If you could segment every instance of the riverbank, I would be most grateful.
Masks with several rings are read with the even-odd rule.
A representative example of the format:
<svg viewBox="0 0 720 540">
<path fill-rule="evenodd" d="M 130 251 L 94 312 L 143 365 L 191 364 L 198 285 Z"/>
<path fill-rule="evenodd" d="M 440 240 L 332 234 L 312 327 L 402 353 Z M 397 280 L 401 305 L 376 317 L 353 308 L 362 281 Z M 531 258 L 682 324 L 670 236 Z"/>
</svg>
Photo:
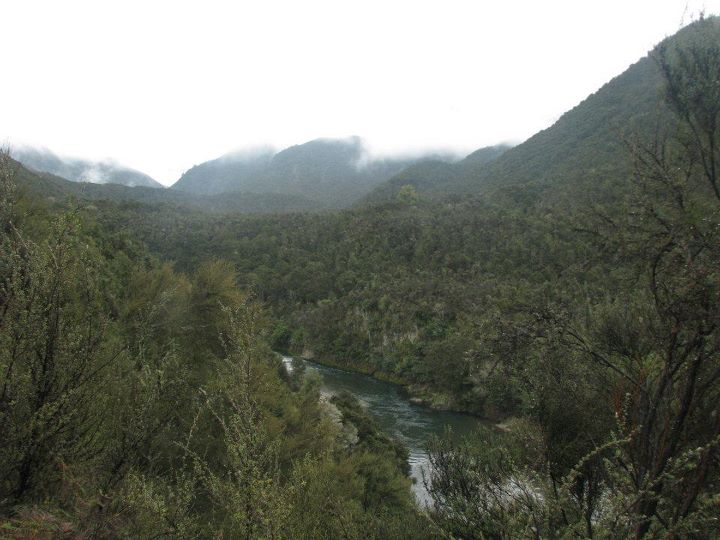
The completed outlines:
<svg viewBox="0 0 720 540">
<path fill-rule="evenodd" d="M 307 372 L 313 372 L 319 375 L 322 381 L 321 393 L 327 396 L 340 395 L 346 392 L 354 395 L 380 426 L 381 431 L 393 439 L 401 442 L 408 449 L 407 461 L 413 483 L 412 488 L 420 505 L 428 504 L 430 499 L 423 480 L 428 474 L 429 460 L 427 452 L 428 441 L 434 437 L 445 437 L 448 429 L 456 437 L 475 436 L 479 429 L 493 427 L 482 418 L 461 412 L 433 409 L 419 404 L 411 400 L 405 386 L 376 378 L 367 373 L 362 373 L 339 366 L 332 366 L 312 360 L 306 360 L 301 357 L 284 356 L 283 361 L 292 371 L 294 363 L 301 362 Z"/>
<path fill-rule="evenodd" d="M 485 421 L 500 424 L 509 418 L 501 414 L 497 411 L 479 410 L 475 408 L 464 406 L 453 396 L 447 393 L 437 391 L 429 385 L 414 383 L 400 376 L 380 370 L 372 364 L 361 362 L 344 362 L 329 358 L 319 358 L 313 352 L 306 349 L 296 354 L 286 353 L 291 356 L 295 356 L 316 364 L 372 377 L 377 380 L 390 383 L 399 386 L 406 395 L 411 403 L 428 408 L 435 411 L 451 412 L 471 415 Z"/>
</svg>

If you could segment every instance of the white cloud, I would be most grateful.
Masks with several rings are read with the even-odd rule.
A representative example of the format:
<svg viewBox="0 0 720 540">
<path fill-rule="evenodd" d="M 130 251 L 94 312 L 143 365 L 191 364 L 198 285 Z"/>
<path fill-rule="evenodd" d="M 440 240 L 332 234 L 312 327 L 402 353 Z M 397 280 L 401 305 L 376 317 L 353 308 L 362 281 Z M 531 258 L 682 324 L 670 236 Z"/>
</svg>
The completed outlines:
<svg viewBox="0 0 720 540">
<path fill-rule="evenodd" d="M 101 159 L 109 155 L 169 185 L 188 167 L 238 147 L 265 145 L 281 147 L 319 137 L 362 136 L 376 153 L 405 152 L 437 147 L 465 151 L 502 141 L 519 141 L 535 133 L 647 52 L 654 44 L 680 27 L 688 1 L 678 0 L 514 2 L 446 1 L 318 1 L 194 2 L 9 0 L 3 3 L 3 31 L 0 36 L 3 54 L 0 102 L 4 104 L 0 137 L 40 143 L 59 153 Z M 689 11 L 720 12 L 720 1 L 689 2 Z"/>
</svg>

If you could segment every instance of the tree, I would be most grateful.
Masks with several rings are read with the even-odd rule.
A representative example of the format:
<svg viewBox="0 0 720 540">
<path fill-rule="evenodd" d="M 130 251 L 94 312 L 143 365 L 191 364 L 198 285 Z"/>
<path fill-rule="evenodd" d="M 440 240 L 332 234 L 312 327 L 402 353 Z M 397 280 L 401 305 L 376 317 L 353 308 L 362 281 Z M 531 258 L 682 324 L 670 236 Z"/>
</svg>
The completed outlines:
<svg viewBox="0 0 720 540">
<path fill-rule="evenodd" d="M 566 312 L 547 315 L 543 331 L 531 342 L 541 371 L 524 385 L 543 441 L 539 446 L 547 472 L 533 465 L 527 447 L 513 469 L 502 458 L 493 463 L 464 446 L 436 446 L 431 453 L 437 479 L 433 494 L 439 517 L 459 517 L 465 508 L 485 509 L 470 515 L 471 521 L 451 520 L 454 524 L 489 535 L 500 535 L 528 517 L 534 520 L 532 534 L 545 534 L 648 538 L 699 538 L 717 535 L 717 487 L 720 452 L 720 235 L 720 200 L 716 167 L 720 160 L 720 25 L 718 19 L 702 19 L 653 51 L 665 83 L 665 100 L 674 120 L 650 141 L 629 146 L 635 161 L 634 192 L 626 215 L 605 216 L 595 232 L 603 256 L 623 273 L 622 286 Z M 534 487 L 542 493 L 543 507 L 518 511 L 519 516 L 508 520 L 507 511 L 517 499 L 512 493 L 493 498 L 508 482 L 529 470 L 536 471 Z M 597 430 L 603 409 L 614 414 L 616 427 Z M 585 386 L 582 398 L 592 397 L 584 414 L 571 390 Z M 554 366 L 564 366 L 560 377 L 553 377 Z"/>
<path fill-rule="evenodd" d="M 411 184 L 405 184 L 399 189 L 396 197 L 398 201 L 408 205 L 417 203 L 421 199 L 415 187 Z"/>
<path fill-rule="evenodd" d="M 96 253 L 79 238 L 77 213 L 72 211 L 57 218 L 47 239 L 40 243 L 31 242 L 14 224 L 14 208 L 13 163 L 4 151 L 0 165 L 2 180 L 2 226 L 0 244 L 0 439 L 0 500 L 16 502 L 40 495 L 52 485 L 64 463 L 89 459 L 100 451 L 102 443 L 97 436 L 104 409 L 97 406 L 98 391 L 109 366 L 121 355 L 122 347 L 111 347 L 105 338 L 109 326 L 99 285 L 99 261 Z"/>
<path fill-rule="evenodd" d="M 720 44 L 718 40 L 718 18 L 702 19 L 694 24 L 695 32 L 679 36 L 681 43 L 664 42 L 659 47 L 655 56 L 665 81 L 666 101 L 681 123 L 677 139 L 685 155 L 685 161 L 703 181 L 708 183 L 716 198 L 720 201 L 720 182 L 718 175 L 720 144 L 719 136 L 720 122 Z"/>
<path fill-rule="evenodd" d="M 653 53 L 665 81 L 665 100 L 676 121 L 650 143 L 632 146 L 637 190 L 626 222 L 615 228 L 614 248 L 639 265 L 638 283 L 648 287 L 635 289 L 622 303 L 599 319 L 590 333 L 570 332 L 578 349 L 604 373 L 604 380 L 614 380 L 615 405 L 622 440 L 613 457 L 614 491 L 628 505 L 633 537 L 640 539 L 662 533 L 672 537 L 705 530 L 712 524 L 704 513 L 717 472 L 720 419 L 717 404 L 720 399 L 720 199 L 716 169 L 720 158 L 720 29 L 717 19 L 701 19 L 674 39 L 665 42 Z"/>
<path fill-rule="evenodd" d="M 269 357 L 263 339 L 267 323 L 260 305 L 247 299 L 239 306 L 222 308 L 226 323 L 221 337 L 227 354 L 218 378 L 219 390 L 208 401 L 208 409 L 220 429 L 223 451 L 216 463 L 200 463 L 206 471 L 206 485 L 214 504 L 226 512 L 230 524 L 225 528 L 235 538 L 280 538 L 281 525 L 287 511 L 280 482 L 278 462 L 278 441 L 268 429 L 268 420 L 257 399 L 268 390 L 263 387 L 268 371 L 264 363 Z"/>
</svg>

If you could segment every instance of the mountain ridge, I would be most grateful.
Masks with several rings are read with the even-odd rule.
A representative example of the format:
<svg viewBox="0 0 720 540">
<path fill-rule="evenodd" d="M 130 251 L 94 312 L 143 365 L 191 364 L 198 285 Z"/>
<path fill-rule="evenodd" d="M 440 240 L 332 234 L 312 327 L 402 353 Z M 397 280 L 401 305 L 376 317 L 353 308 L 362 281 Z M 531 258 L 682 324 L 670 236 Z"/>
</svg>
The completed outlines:
<svg viewBox="0 0 720 540">
<path fill-rule="evenodd" d="M 453 159 L 450 155 L 432 154 L 415 157 L 374 157 L 370 155 L 360 137 L 355 136 L 345 139 L 335 139 L 321 138 L 288 147 L 272 154 L 268 151 L 246 155 L 227 154 L 195 166 L 184 173 L 171 189 L 204 195 L 240 191 L 259 193 L 278 193 L 305 196 L 327 206 L 338 208 L 344 207 L 366 195 L 377 185 L 399 173 L 407 167 L 431 155 L 436 159 L 448 161 Z"/>
<path fill-rule="evenodd" d="M 40 172 L 49 173 L 74 182 L 82 182 L 98 184 L 116 184 L 131 187 L 147 187 L 164 189 L 164 186 L 145 173 L 110 160 L 95 161 L 77 158 L 61 157 L 48 149 L 28 146 L 20 146 L 11 149 L 11 153 L 15 159 L 30 169 Z"/>
<path fill-rule="evenodd" d="M 521 143 L 485 160 L 475 160 L 472 153 L 462 160 L 444 167 L 433 164 L 427 168 L 404 171 L 379 186 L 366 198 L 367 202 L 375 203 L 392 198 L 403 184 L 410 184 L 422 195 L 432 198 L 483 194 L 493 190 L 533 185 L 533 189 L 552 190 L 555 196 L 563 196 L 562 191 L 569 189 L 574 192 L 597 190 L 601 184 L 613 183 L 615 188 L 622 188 L 621 182 L 632 174 L 632 160 L 623 134 L 642 132 L 647 134 L 658 125 L 669 120 L 670 115 L 662 101 L 662 82 L 659 70 L 650 52 L 560 116 L 558 120 Z"/>
<path fill-rule="evenodd" d="M 36 171 L 13 159 L 14 170 L 19 188 L 34 197 L 50 203 L 75 199 L 80 199 L 87 202 L 104 201 L 128 205 L 162 206 L 183 211 L 199 211 L 211 214 L 243 213 L 250 214 L 262 213 L 267 214 L 319 211 L 317 203 L 301 196 L 274 194 L 260 194 L 236 192 L 212 196 L 193 195 L 178 191 L 140 186 L 131 187 L 119 184 L 96 184 L 84 182 L 74 182 L 50 173 Z"/>
</svg>

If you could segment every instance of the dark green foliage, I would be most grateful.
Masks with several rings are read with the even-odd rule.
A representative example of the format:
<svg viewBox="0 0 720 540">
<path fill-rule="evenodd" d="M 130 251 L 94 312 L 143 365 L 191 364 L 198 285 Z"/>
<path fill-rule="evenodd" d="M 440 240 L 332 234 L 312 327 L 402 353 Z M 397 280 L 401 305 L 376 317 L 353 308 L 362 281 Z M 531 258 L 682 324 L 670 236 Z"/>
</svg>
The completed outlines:
<svg viewBox="0 0 720 540">
<path fill-rule="evenodd" d="M 642 59 L 565 114 L 551 127 L 538 133 L 523 143 L 509 150 L 475 175 L 462 178 L 449 189 L 462 192 L 471 192 L 513 185 L 533 184 L 551 189 L 572 190 L 572 199 L 582 194 L 582 190 L 591 189 L 594 196 L 620 195 L 624 183 L 632 171 L 632 162 L 623 144 L 622 138 L 634 133 L 651 131 L 655 124 L 669 119 L 662 103 L 662 77 L 656 64 L 650 56 Z"/>
<path fill-rule="evenodd" d="M 377 187 L 363 199 L 364 202 L 375 203 L 392 200 L 406 184 L 411 186 L 420 193 L 425 193 L 434 195 L 443 194 L 447 195 L 454 192 L 453 185 L 467 178 L 471 178 L 480 174 L 484 167 L 504 154 L 511 147 L 504 145 L 478 149 L 455 164 L 446 160 L 425 159 L 408 167 Z"/>
<path fill-rule="evenodd" d="M 116 360 L 123 348 L 107 340 L 108 324 L 99 287 L 99 265 L 96 254 L 82 246 L 75 235 L 75 216 L 71 215 L 56 222 L 48 239 L 39 245 L 23 237 L 10 220 L 4 226 L 10 230 L 3 237 L 3 265 L 0 313 L 1 341 L 0 437 L 4 442 L 0 452 L 2 491 L 16 498 L 40 492 L 58 480 L 56 470 L 63 463 L 97 451 L 95 434 L 102 417 L 91 405 L 110 365 Z"/>
<path fill-rule="evenodd" d="M 429 442 L 429 450 L 432 464 L 428 487 L 434 502 L 434 516 L 442 530 L 456 538 L 513 538 L 532 537 L 533 520 L 527 518 L 539 503 L 529 478 L 522 476 L 507 440 L 499 439 L 498 435 L 488 432 L 478 432 L 473 439 L 452 444 L 450 432 L 444 439 L 434 439 Z"/>
<path fill-rule="evenodd" d="M 432 384 L 439 393 L 438 399 L 452 399 L 455 407 L 484 411 L 485 397 L 475 391 L 478 381 L 493 373 L 494 359 L 481 357 L 481 340 L 486 340 L 500 321 L 496 314 L 509 308 L 530 311 L 554 289 L 563 289 L 568 297 L 585 288 L 584 294 L 593 294 L 585 266 L 592 255 L 585 240 L 562 230 L 554 215 L 536 215 L 532 207 L 508 208 L 473 200 L 444 205 L 419 201 L 414 204 L 399 203 L 363 208 L 341 214 L 276 216 L 268 217 L 184 215 L 142 207 L 109 208 L 98 217 L 114 228 L 130 228 L 156 251 L 188 271 L 207 258 L 226 256 L 235 263 L 239 282 L 268 301 L 285 326 L 283 350 L 312 353 L 316 357 L 365 371 L 379 371 L 398 379 L 423 385 Z M 295 337 L 288 342 L 288 332 Z"/>
</svg>

